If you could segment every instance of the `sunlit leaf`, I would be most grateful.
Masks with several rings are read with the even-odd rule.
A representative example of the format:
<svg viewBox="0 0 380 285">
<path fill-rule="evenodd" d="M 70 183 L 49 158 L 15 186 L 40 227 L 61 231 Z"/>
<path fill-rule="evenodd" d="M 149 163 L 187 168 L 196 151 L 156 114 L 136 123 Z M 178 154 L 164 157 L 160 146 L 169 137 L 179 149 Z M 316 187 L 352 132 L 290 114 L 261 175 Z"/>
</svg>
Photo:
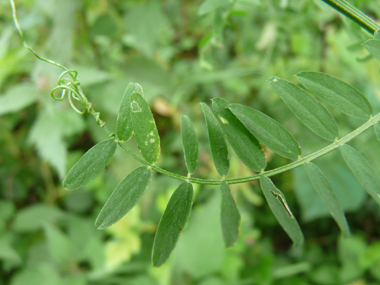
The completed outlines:
<svg viewBox="0 0 380 285">
<path fill-rule="evenodd" d="M 181 118 L 181 131 L 182 141 L 185 157 L 185 161 L 189 174 L 193 174 L 196 171 L 198 159 L 198 143 L 196 135 L 195 130 L 190 120 L 187 115 L 182 115 Z"/>
<path fill-rule="evenodd" d="M 326 74 L 318 72 L 301 72 L 296 75 L 301 84 L 303 85 L 315 95 L 324 101 L 338 109 L 344 113 L 353 117 L 363 119 L 368 119 L 372 114 L 372 108 L 366 97 L 358 90 L 344 82 L 336 78 Z"/>
<path fill-rule="evenodd" d="M 135 92 L 143 95 L 143 90 L 139 84 L 131 82 L 127 87 L 122 98 L 122 102 L 121 102 L 117 119 L 117 129 L 116 131 L 118 139 L 123 141 L 127 141 L 131 138 L 133 134 L 133 130 L 131 113 L 130 96 Z"/>
<path fill-rule="evenodd" d="M 133 128 L 134 132 L 134 136 L 138 147 L 142 155 L 148 162 L 152 164 L 156 163 L 160 155 L 160 140 L 155 122 L 151 111 L 148 104 L 142 95 L 138 93 L 133 93 L 130 98 L 130 104 Z"/>
<path fill-rule="evenodd" d="M 117 186 L 101 210 L 96 220 L 95 224 L 98 229 L 103 229 L 110 226 L 120 220 L 124 216 L 132 209 L 142 196 L 147 188 L 149 184 L 151 179 L 152 171 L 145 166 L 143 166 L 136 169 L 127 175 Z"/>
<path fill-rule="evenodd" d="M 230 1 L 228 0 L 205 0 L 200 6 L 198 10 L 198 15 L 203 15 L 216 10 L 217 9 L 230 4 Z"/>
<path fill-rule="evenodd" d="M 245 127 L 228 108 L 229 103 L 225 100 L 221 98 L 214 98 L 212 102 L 212 108 L 229 143 L 235 152 L 245 165 L 246 165 L 251 169 L 257 172 L 262 171 L 266 166 L 266 162 L 264 153 L 260 143 Z"/>
<path fill-rule="evenodd" d="M 283 194 L 273 183 L 270 179 L 265 176 L 261 175 L 260 178 L 260 183 L 265 197 L 274 215 L 282 227 L 291 239 L 294 245 L 299 245 L 304 242 L 304 238 L 301 230 L 295 218 L 290 210 Z"/>
<path fill-rule="evenodd" d="M 270 79 L 270 85 L 274 90 L 284 101 L 290 109 L 297 117 L 305 125 L 312 131 L 319 136 L 333 142 L 338 135 L 338 130 L 335 121 L 329 112 L 313 97 L 308 94 L 308 92 L 292 83 L 277 77 L 275 77 Z"/>
<path fill-rule="evenodd" d="M 63 182 L 63 187 L 67 190 L 74 190 L 79 188 L 85 185 L 103 172 L 105 167 L 110 161 L 114 154 L 116 149 L 116 144 L 113 138 L 110 138 L 95 145 L 83 155 L 80 159 L 71 169 L 68 173 Z"/>
<path fill-rule="evenodd" d="M 366 159 L 357 151 L 351 146 L 345 144 L 345 145 L 340 146 L 341 153 L 348 166 L 359 182 L 362 186 L 368 193 L 368 194 L 372 196 L 376 202 L 380 205 L 380 179 Z"/>
<path fill-rule="evenodd" d="M 363 45 L 369 53 L 373 55 L 376 59 L 380 61 L 380 40 L 378 39 L 369 39 L 371 40 L 367 40 Z"/>
<path fill-rule="evenodd" d="M 287 158 L 296 159 L 301 155 L 301 150 L 299 145 L 295 139 L 285 128 L 272 118 L 259 111 L 239 104 L 232 104 L 228 107 L 235 115 L 256 138 L 273 151 L 278 154 Z"/>
<path fill-rule="evenodd" d="M 229 159 L 227 146 L 224 137 L 222 130 L 218 122 L 210 108 L 204 103 L 200 103 L 206 120 L 207 129 L 208 131 L 209 143 L 211 151 L 212 158 L 214 162 L 216 168 L 219 174 L 223 177 L 227 175 L 229 170 Z"/>
<path fill-rule="evenodd" d="M 232 247 L 236 242 L 238 237 L 241 217 L 231 193 L 227 183 L 224 181 L 222 181 L 221 186 L 221 223 L 223 236 L 226 247 Z"/>
<path fill-rule="evenodd" d="M 179 236 L 185 225 L 188 219 L 191 209 L 193 197 L 193 188 L 191 183 L 184 182 L 179 185 L 171 197 L 163 215 L 159 223 L 157 231 L 154 240 L 152 260 L 155 267 L 161 266 L 168 259 L 178 240 Z"/>
<path fill-rule="evenodd" d="M 330 213 L 337 223 L 345 237 L 347 237 L 351 234 L 340 202 L 330 182 L 318 167 L 312 163 L 304 164 L 305 169 L 314 188 L 318 193 L 322 200 L 328 208 Z"/>
</svg>

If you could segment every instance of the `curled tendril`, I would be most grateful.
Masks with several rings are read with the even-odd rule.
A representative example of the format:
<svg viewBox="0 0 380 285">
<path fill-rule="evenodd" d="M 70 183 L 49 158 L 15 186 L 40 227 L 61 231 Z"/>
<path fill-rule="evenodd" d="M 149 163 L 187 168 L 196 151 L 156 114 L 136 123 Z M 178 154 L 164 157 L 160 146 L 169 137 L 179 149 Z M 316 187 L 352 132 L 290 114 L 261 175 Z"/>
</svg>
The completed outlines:
<svg viewBox="0 0 380 285">
<path fill-rule="evenodd" d="M 84 114 L 87 109 L 87 102 L 86 98 L 79 87 L 80 84 L 77 78 L 78 72 L 75 70 L 66 70 L 59 75 L 58 82 L 58 86 L 57 86 L 51 90 L 50 94 L 53 99 L 57 101 L 63 101 L 67 91 L 68 98 L 70 105 L 75 112 L 79 114 Z M 80 102 L 82 106 L 82 111 L 77 108 L 73 103 L 73 99 Z M 54 95 L 55 91 L 60 89 L 62 90 L 60 98 Z M 68 74 L 70 78 L 65 77 Z"/>
</svg>

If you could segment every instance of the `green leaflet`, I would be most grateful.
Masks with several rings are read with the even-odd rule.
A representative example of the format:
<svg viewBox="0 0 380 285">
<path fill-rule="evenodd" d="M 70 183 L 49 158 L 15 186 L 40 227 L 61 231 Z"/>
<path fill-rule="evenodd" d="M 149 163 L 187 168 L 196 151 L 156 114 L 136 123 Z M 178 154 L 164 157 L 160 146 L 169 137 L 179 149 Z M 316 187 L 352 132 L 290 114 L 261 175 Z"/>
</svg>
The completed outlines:
<svg viewBox="0 0 380 285">
<path fill-rule="evenodd" d="M 116 144 L 113 138 L 111 138 L 97 144 L 87 151 L 71 169 L 66 176 L 63 182 L 63 187 L 67 190 L 75 190 L 85 185 L 96 177 L 103 172 L 105 166 L 109 163 L 115 152 L 116 148 Z"/>
<path fill-rule="evenodd" d="M 256 172 L 260 172 L 266 168 L 266 162 L 264 153 L 260 143 L 245 127 L 228 108 L 229 102 L 221 98 L 214 98 L 212 101 L 212 108 L 229 143 L 235 152 L 245 165 Z"/>
<path fill-rule="evenodd" d="M 136 169 L 127 175 L 117 186 L 101 210 L 96 220 L 95 224 L 98 229 L 103 229 L 112 225 L 117 222 L 131 210 L 136 204 L 142 196 L 147 188 L 150 182 L 152 173 L 145 165 Z"/>
<path fill-rule="evenodd" d="M 182 141 L 185 157 L 185 161 L 189 174 L 193 174 L 196 171 L 198 159 L 198 143 L 196 135 L 195 130 L 190 120 L 187 115 L 182 115 L 181 118 L 181 131 Z"/>
<path fill-rule="evenodd" d="M 308 92 L 292 83 L 277 77 L 274 77 L 269 80 L 271 86 L 274 90 L 284 101 L 292 112 L 296 115 L 298 119 L 317 135 L 329 141 L 334 141 L 338 136 L 338 131 L 336 123 L 334 119 L 328 111 L 313 97 L 308 94 Z"/>
<path fill-rule="evenodd" d="M 330 213 L 340 228 L 344 236 L 347 237 L 351 234 L 342 207 L 338 198 L 330 182 L 319 168 L 314 164 L 309 162 L 304 164 L 305 169 L 310 180 L 314 188 L 317 192 L 329 210 Z"/>
<path fill-rule="evenodd" d="M 221 223 L 223 236 L 226 247 L 230 247 L 234 245 L 238 237 L 241 217 L 231 193 L 227 183 L 223 180 L 221 183 Z"/>
<path fill-rule="evenodd" d="M 207 129 L 208 131 L 209 143 L 211 151 L 212 158 L 214 162 L 216 168 L 219 174 L 224 177 L 228 174 L 229 168 L 229 159 L 227 146 L 224 137 L 223 133 L 217 120 L 209 107 L 204 103 L 200 103 L 206 120 Z"/>
<path fill-rule="evenodd" d="M 278 154 L 287 158 L 296 159 L 301 155 L 301 150 L 299 145 L 295 139 L 285 128 L 272 118 L 254 109 L 238 104 L 232 104 L 228 107 L 235 115 L 256 138 L 273 151 Z"/>
<path fill-rule="evenodd" d="M 130 82 L 127 87 L 122 98 L 122 102 L 121 102 L 117 119 L 117 127 L 116 131 L 118 139 L 122 141 L 128 141 L 132 137 L 133 133 L 133 128 L 131 119 L 131 115 L 130 96 L 135 92 L 140 94 L 144 94 L 143 93 L 142 87 L 137 83 Z"/>
<path fill-rule="evenodd" d="M 375 173 L 373 169 L 366 159 L 357 151 L 351 146 L 345 144 L 340 147 L 341 152 L 344 159 L 350 169 L 364 189 L 368 192 L 368 194 L 372 196 L 376 202 L 380 205 L 380 181 L 379 176 Z"/>
<path fill-rule="evenodd" d="M 304 238 L 301 230 L 296 220 L 290 210 L 287 204 L 284 196 L 282 192 L 278 189 L 275 186 L 271 180 L 265 176 L 261 175 L 260 178 L 260 184 L 263 191 L 265 197 L 274 215 L 282 227 L 291 239 L 293 242 L 294 246 L 300 245 L 304 243 Z"/>
<path fill-rule="evenodd" d="M 171 197 L 162 217 L 161 217 L 155 237 L 153 247 L 152 259 L 154 267 L 159 267 L 168 259 L 178 240 L 179 236 L 185 225 L 190 214 L 193 197 L 193 188 L 191 183 L 184 182 L 179 185 Z"/>
<path fill-rule="evenodd" d="M 380 122 L 377 122 L 374 126 L 375 133 L 377 137 L 377 138 L 380 142 Z"/>
<path fill-rule="evenodd" d="M 376 59 L 380 61 L 380 40 L 378 39 L 371 39 L 362 44 L 370 54 L 374 56 Z"/>
<path fill-rule="evenodd" d="M 132 122 L 134 133 L 135 140 L 140 151 L 142 155 L 149 163 L 154 164 L 156 163 L 160 155 L 160 140 L 155 122 L 152 114 L 148 104 L 142 95 L 138 93 L 133 93 L 130 98 L 130 103 Z"/>
<path fill-rule="evenodd" d="M 353 117 L 361 119 L 368 119 L 372 114 L 372 108 L 366 97 L 358 90 L 344 82 L 336 78 L 326 74 L 318 72 L 301 72 L 296 75 L 299 82 L 303 85 L 315 95 L 324 101 L 338 109 L 344 113 Z"/>
</svg>

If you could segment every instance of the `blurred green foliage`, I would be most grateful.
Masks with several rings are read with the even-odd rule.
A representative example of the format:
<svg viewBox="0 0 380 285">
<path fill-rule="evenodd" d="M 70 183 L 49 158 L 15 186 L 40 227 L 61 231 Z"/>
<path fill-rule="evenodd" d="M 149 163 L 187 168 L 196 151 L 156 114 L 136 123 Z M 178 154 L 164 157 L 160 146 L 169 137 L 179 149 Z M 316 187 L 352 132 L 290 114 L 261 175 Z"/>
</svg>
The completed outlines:
<svg viewBox="0 0 380 285">
<path fill-rule="evenodd" d="M 50 89 L 55 86 L 60 70 L 37 60 L 24 48 L 14 27 L 9 2 L 0 0 L 0 284 L 22 285 L 143 284 L 199 284 L 203 285 L 236 284 L 380 284 L 380 210 L 356 181 L 343 162 L 339 153 L 331 153 L 316 161 L 333 185 L 345 211 L 353 234 L 349 239 L 341 240 L 338 228 L 310 184 L 305 182 L 307 175 L 302 168 L 274 177 L 275 184 L 282 189 L 305 234 L 306 242 L 303 247 L 291 248 L 291 242 L 270 211 L 256 182 L 231 187 L 242 217 L 240 234 L 236 247 L 224 249 L 219 219 L 220 198 L 215 187 L 195 185 L 195 200 L 190 218 L 168 263 L 159 268 L 152 268 L 150 256 L 155 230 L 169 198 L 180 182 L 155 174 L 146 194 L 135 208 L 117 224 L 103 231 L 96 231 L 94 224 L 97 214 L 119 181 L 139 164 L 119 149 L 104 173 L 82 189 L 72 192 L 64 191 L 60 183 L 68 170 L 86 150 L 107 137 L 89 115 L 81 116 L 73 112 L 67 102 L 55 102 L 49 96 Z M 146 1 L 88 0 L 18 0 L 17 4 L 19 20 L 29 44 L 42 55 L 78 70 L 82 87 L 111 130 L 115 131 L 116 118 L 123 92 L 129 82 L 140 82 L 153 112 L 162 141 L 162 153 L 158 165 L 177 173 L 186 174 L 179 129 L 181 113 L 187 115 L 193 120 L 200 145 L 200 164 L 197 175 L 210 178 L 218 176 L 209 153 L 206 130 L 199 103 L 217 96 L 261 110 L 283 124 L 298 139 L 305 155 L 327 144 L 302 125 L 270 88 L 266 80 L 273 76 L 278 76 L 295 82 L 291 75 L 303 70 L 323 71 L 342 79 L 362 91 L 369 99 L 376 112 L 380 110 L 379 64 L 374 60 L 363 61 L 367 54 L 360 45 L 370 36 L 320 1 L 272 0 L 201 1 L 155 0 Z M 352 142 L 380 174 L 379 146 L 373 131 L 368 130 Z M 329 108 L 338 123 L 342 136 L 358 126 L 359 122 Z M 380 19 L 380 11 L 377 1 L 359 0 L 351 2 L 375 19 Z M 230 177 L 246 176 L 252 173 L 231 153 Z M 286 164 L 287 160 L 267 151 L 268 167 L 273 168 Z M 134 143 L 129 141 L 129 146 L 136 150 Z"/>
</svg>

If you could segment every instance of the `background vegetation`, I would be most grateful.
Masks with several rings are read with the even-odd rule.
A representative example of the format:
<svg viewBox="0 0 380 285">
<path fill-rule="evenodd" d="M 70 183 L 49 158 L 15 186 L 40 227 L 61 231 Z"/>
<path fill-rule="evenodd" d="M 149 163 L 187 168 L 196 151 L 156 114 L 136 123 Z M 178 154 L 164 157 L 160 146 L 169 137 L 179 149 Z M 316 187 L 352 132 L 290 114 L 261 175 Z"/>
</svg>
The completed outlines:
<svg viewBox="0 0 380 285">
<path fill-rule="evenodd" d="M 96 231 L 94 224 L 96 216 L 118 182 L 139 164 L 119 149 L 104 173 L 81 190 L 70 192 L 63 190 L 61 182 L 68 170 L 88 148 L 107 137 L 90 116 L 75 114 L 67 102 L 57 102 L 50 99 L 49 92 L 55 86 L 60 70 L 37 60 L 22 45 L 13 23 L 9 2 L 0 0 L 0 284 L 80 285 L 85 284 L 199 284 L 203 285 L 234 284 L 380 284 L 380 211 L 351 174 L 338 152 L 334 152 L 316 161 L 331 181 L 346 212 L 352 232 L 351 238 L 342 240 L 337 226 L 311 186 L 302 168 L 273 177 L 276 184 L 284 193 L 305 234 L 306 241 L 303 247 L 291 248 L 291 242 L 270 211 L 256 182 L 230 186 L 242 216 L 240 236 L 235 247 L 224 249 L 219 220 L 219 187 L 195 187 L 195 198 L 191 217 L 168 263 L 159 268 L 152 268 L 150 255 L 156 227 L 171 194 L 178 185 L 178 181 L 156 174 L 147 192 L 137 206 L 117 224 L 103 231 Z M 194 123 L 200 144 L 199 177 L 212 178 L 218 177 L 209 153 L 205 124 L 199 102 L 207 102 L 214 97 L 220 97 L 261 110 L 280 122 L 295 135 L 306 155 L 327 144 L 298 121 L 269 86 L 267 79 L 277 76 L 293 81 L 293 74 L 305 70 L 327 72 L 355 86 L 367 96 L 377 113 L 380 109 L 379 63 L 368 57 L 360 44 L 371 36 L 352 23 L 342 18 L 321 1 L 269 0 L 237 0 L 233 2 L 219 0 L 220 6 L 215 10 L 215 1 L 191 1 L 165 0 L 161 1 L 71 0 L 21 0 L 17 3 L 19 19 L 29 45 L 46 57 L 78 70 L 82 87 L 111 130 L 115 130 L 116 117 L 123 92 L 130 81 L 141 83 L 153 112 L 162 141 L 162 154 L 158 165 L 177 173 L 186 174 L 179 129 L 179 114 L 187 114 Z M 380 174 L 379 145 L 371 129 L 351 142 Z M 331 109 L 343 136 L 361 124 L 357 121 Z M 351 2 L 375 19 L 380 19 L 380 11 L 377 1 L 362 0 Z M 252 172 L 232 155 L 230 177 L 249 176 Z M 267 151 L 268 169 L 286 164 L 288 160 Z M 129 144 L 132 149 L 137 149 L 132 140 Z"/>
</svg>

